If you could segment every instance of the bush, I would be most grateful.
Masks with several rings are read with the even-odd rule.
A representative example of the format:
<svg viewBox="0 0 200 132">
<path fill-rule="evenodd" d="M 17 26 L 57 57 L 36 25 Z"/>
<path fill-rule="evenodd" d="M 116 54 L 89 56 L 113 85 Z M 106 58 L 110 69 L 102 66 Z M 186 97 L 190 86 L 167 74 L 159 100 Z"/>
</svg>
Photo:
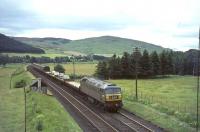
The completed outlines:
<svg viewBox="0 0 200 132">
<path fill-rule="evenodd" d="M 38 132 L 43 130 L 44 128 L 43 122 L 44 116 L 45 115 L 40 114 L 38 116 L 37 114 L 36 121 L 37 119 L 36 125 L 36 129 Z"/>
<path fill-rule="evenodd" d="M 50 67 L 49 66 L 45 66 L 44 65 L 43 70 L 49 72 L 50 71 Z"/>
<path fill-rule="evenodd" d="M 78 75 L 76 74 L 74 78 L 74 74 L 71 74 L 69 75 L 70 79 L 80 79 L 84 77 L 86 76 L 84 75 Z"/>
<path fill-rule="evenodd" d="M 21 88 L 26 86 L 26 81 L 22 79 L 22 80 L 19 81 L 15 83 L 15 88 Z"/>
<path fill-rule="evenodd" d="M 54 70 L 61 73 L 65 73 L 65 70 L 63 66 L 59 64 L 57 64 L 54 68 Z"/>
<path fill-rule="evenodd" d="M 36 125 L 36 129 L 38 132 L 43 130 L 43 124 L 41 120 L 39 120 Z"/>
</svg>

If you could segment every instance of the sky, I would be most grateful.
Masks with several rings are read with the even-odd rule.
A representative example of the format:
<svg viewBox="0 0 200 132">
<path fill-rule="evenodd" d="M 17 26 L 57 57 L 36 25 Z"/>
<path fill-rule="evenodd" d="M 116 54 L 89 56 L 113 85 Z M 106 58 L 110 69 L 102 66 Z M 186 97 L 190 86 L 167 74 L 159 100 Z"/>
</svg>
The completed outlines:
<svg viewBox="0 0 200 132">
<path fill-rule="evenodd" d="M 2 33 L 10 36 L 29 37 L 60 37 L 74 40 L 79 39 L 109 35 L 139 40 L 151 43 L 175 50 L 185 51 L 192 48 L 198 48 L 199 39 L 198 41 L 200 22 L 200 0 L 0 0 L 0 33 Z"/>
</svg>

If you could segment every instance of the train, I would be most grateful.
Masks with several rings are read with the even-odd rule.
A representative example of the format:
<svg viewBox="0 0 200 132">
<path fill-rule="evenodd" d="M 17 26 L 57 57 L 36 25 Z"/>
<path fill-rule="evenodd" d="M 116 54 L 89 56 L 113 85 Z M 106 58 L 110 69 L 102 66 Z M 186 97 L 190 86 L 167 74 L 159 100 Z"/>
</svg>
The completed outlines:
<svg viewBox="0 0 200 132">
<path fill-rule="evenodd" d="M 100 104 L 104 110 L 109 111 L 115 112 L 119 110 L 123 106 L 122 99 L 122 95 L 121 88 L 118 86 L 114 84 L 103 81 L 92 77 L 83 77 L 80 81 L 80 83 L 75 82 L 68 80 L 63 79 L 59 76 L 56 75 L 59 73 L 55 73 L 55 75 L 51 72 L 45 70 L 49 66 L 41 66 L 37 64 L 31 64 L 30 66 L 39 72 L 48 77 L 53 78 L 60 83 L 61 83 L 66 86 L 69 86 L 73 88 L 82 94 L 88 100 L 92 103 L 95 104 Z"/>
<path fill-rule="evenodd" d="M 85 77 L 81 79 L 79 89 L 82 93 L 86 94 L 91 101 L 95 103 L 99 103 L 103 104 L 104 109 L 111 111 L 116 111 L 122 107 L 122 99 L 121 88 L 115 85 L 116 84 L 109 83 L 104 81 L 89 77 Z"/>
</svg>

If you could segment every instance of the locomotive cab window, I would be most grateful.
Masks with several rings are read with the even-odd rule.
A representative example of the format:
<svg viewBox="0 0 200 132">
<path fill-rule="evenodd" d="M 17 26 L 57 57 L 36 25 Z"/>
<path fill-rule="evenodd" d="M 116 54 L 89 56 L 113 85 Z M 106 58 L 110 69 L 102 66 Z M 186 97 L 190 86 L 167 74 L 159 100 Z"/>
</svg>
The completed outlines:
<svg viewBox="0 0 200 132">
<path fill-rule="evenodd" d="M 121 88 L 117 87 L 109 87 L 105 89 L 105 93 L 108 94 L 120 94 L 121 92 Z"/>
</svg>

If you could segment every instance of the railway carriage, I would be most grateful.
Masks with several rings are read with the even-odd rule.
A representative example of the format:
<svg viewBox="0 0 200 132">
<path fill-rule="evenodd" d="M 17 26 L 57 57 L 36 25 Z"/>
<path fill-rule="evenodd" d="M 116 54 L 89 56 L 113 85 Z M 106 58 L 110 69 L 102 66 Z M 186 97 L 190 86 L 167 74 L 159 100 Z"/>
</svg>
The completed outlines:
<svg viewBox="0 0 200 132">
<path fill-rule="evenodd" d="M 94 102 L 99 102 L 103 104 L 105 109 L 113 111 L 117 111 L 118 109 L 122 107 L 122 101 L 121 88 L 117 86 L 114 84 L 108 83 L 97 79 L 85 77 L 82 80 L 81 78 L 79 90 L 83 93 L 87 95 L 88 95 L 89 99 L 93 101 Z"/>
</svg>

